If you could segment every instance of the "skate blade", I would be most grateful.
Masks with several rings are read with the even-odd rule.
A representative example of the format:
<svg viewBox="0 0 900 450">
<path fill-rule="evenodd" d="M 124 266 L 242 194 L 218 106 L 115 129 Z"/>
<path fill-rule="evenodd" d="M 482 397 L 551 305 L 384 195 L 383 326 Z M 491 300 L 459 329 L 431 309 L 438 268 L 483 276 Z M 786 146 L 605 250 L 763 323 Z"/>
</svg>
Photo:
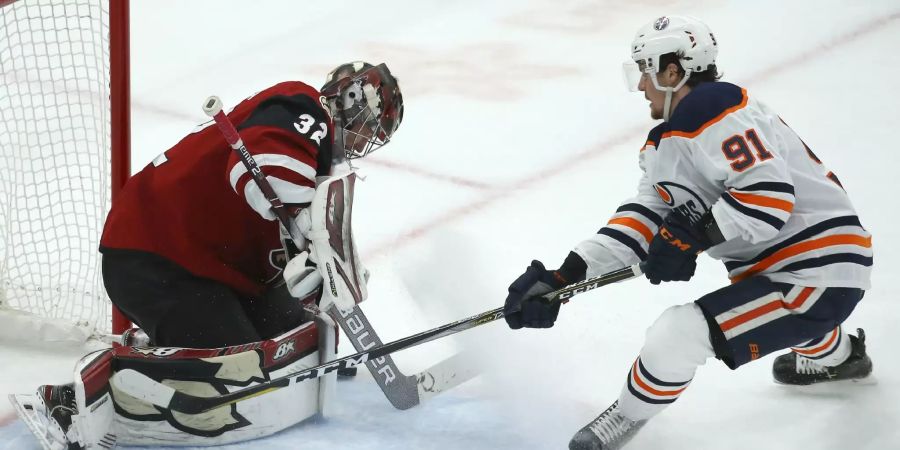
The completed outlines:
<svg viewBox="0 0 900 450">
<path fill-rule="evenodd" d="M 25 424 L 38 441 L 43 450 L 65 450 L 65 445 L 58 443 L 49 441 L 49 431 L 44 423 L 38 419 L 36 410 L 34 405 L 38 402 L 36 395 L 28 394 L 10 394 L 8 397 L 14 408 L 17 415 Z"/>
<path fill-rule="evenodd" d="M 804 385 L 785 383 L 773 379 L 773 381 L 776 385 L 791 388 L 820 388 L 828 386 L 833 386 L 848 387 L 857 386 L 861 387 L 866 386 L 873 386 L 878 384 L 878 379 L 873 375 L 872 374 L 863 378 L 827 381 L 827 380 Z"/>
</svg>

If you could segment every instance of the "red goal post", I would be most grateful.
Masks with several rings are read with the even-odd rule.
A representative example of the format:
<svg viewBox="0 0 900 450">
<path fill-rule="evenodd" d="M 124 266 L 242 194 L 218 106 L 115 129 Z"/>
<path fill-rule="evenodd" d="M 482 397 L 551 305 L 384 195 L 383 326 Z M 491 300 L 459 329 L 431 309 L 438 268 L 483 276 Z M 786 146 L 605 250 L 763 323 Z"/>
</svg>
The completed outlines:
<svg viewBox="0 0 900 450">
<path fill-rule="evenodd" d="M 0 336 L 37 340 L 65 340 L 127 329 L 128 321 L 114 311 L 104 290 L 100 270 L 99 238 L 111 202 L 130 174 L 130 41 L 128 0 L 0 0 L 0 127 Z"/>
</svg>

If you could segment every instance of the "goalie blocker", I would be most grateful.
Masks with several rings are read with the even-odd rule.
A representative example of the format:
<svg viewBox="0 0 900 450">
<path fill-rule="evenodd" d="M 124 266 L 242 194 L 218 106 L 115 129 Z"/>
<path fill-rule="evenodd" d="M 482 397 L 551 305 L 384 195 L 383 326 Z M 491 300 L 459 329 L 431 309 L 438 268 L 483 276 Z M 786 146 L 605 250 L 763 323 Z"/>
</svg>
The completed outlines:
<svg viewBox="0 0 900 450">
<path fill-rule="evenodd" d="M 290 260 L 284 270 L 284 276 L 288 289 L 294 297 L 302 298 L 315 288 L 322 287 L 321 297 L 318 304 L 321 310 L 327 310 L 333 305 L 343 312 L 348 312 L 368 297 L 367 284 L 368 272 L 361 262 L 354 242 L 352 230 L 352 208 L 356 175 L 352 170 L 320 181 L 317 185 L 313 202 L 293 221 L 292 226 L 309 241 L 309 252 L 305 251 Z"/>
<path fill-rule="evenodd" d="M 37 395 L 10 395 L 17 412 L 45 449 L 74 448 L 93 449 L 112 448 L 116 443 L 126 445 L 219 445 L 265 437 L 311 417 L 326 414 L 333 394 L 335 378 L 333 374 L 259 397 L 199 414 L 185 414 L 159 408 L 129 395 L 117 388 L 112 375 L 118 370 L 133 369 L 168 386 L 192 395 L 207 396 L 218 395 L 263 382 L 334 359 L 337 328 L 328 316 L 321 314 L 313 321 L 307 322 L 280 336 L 259 342 L 214 349 L 195 349 L 168 347 L 124 347 L 102 350 L 86 355 L 75 367 L 75 382 L 71 385 L 39 388 Z M 68 404 L 53 404 L 47 393 L 52 389 L 74 392 L 74 399 L 68 399 Z M 54 412 L 56 406 L 73 409 L 60 420 L 59 408 Z"/>
</svg>

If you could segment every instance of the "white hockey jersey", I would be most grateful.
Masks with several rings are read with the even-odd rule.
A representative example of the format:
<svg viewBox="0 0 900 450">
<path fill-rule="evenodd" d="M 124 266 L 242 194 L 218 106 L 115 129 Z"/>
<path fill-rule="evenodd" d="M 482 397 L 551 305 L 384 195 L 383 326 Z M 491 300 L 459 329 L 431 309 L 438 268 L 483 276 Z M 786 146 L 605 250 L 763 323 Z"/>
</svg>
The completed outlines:
<svg viewBox="0 0 900 450">
<path fill-rule="evenodd" d="M 664 217 L 673 209 L 678 209 L 695 221 L 710 208 L 726 241 L 707 250 L 710 256 L 723 261 L 733 283 L 758 274 L 776 281 L 807 286 L 869 288 L 873 258 L 870 235 L 861 224 L 847 194 L 836 177 L 777 115 L 738 86 L 721 81 L 699 84 L 679 102 L 670 120 L 653 128 L 638 158 L 643 172 L 637 195 L 621 205 L 607 225 L 594 236 L 580 243 L 575 250 L 588 264 L 588 277 L 636 263 L 646 258 L 648 247 Z"/>
</svg>

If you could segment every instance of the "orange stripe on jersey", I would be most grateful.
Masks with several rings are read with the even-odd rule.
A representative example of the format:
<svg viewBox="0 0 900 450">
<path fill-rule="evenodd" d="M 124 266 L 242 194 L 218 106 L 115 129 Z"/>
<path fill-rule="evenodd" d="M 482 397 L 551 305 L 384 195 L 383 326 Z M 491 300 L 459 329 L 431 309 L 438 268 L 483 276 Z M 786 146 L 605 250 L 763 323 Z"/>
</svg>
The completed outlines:
<svg viewBox="0 0 900 450">
<path fill-rule="evenodd" d="M 783 260 L 802 253 L 831 246 L 844 245 L 854 245 L 866 248 L 871 248 L 871 237 L 848 234 L 835 235 L 802 242 L 789 246 L 778 251 L 752 266 L 744 272 L 731 278 L 731 282 L 735 283 L 761 272 L 775 264 Z"/>
<path fill-rule="evenodd" d="M 633 229 L 638 232 L 645 238 L 648 243 L 653 239 L 653 234 L 649 228 L 641 222 L 635 219 L 628 217 L 620 217 L 612 219 L 608 222 L 608 225 L 620 225 L 628 227 Z"/>
<path fill-rule="evenodd" d="M 832 333 L 827 342 L 817 347 L 810 349 L 801 349 L 791 348 L 794 352 L 805 355 L 812 355 L 823 351 L 828 348 L 833 344 L 836 339 L 838 335 L 839 328 L 835 328 Z"/>
<path fill-rule="evenodd" d="M 666 391 L 658 390 L 650 386 L 641 379 L 638 373 L 638 366 L 636 361 L 633 365 L 632 373 L 632 377 L 636 383 L 644 390 L 654 395 L 661 396 L 677 396 L 686 389 L 686 386 L 680 389 L 672 391 Z"/>
<path fill-rule="evenodd" d="M 674 131 L 669 131 L 662 134 L 662 138 L 675 137 L 693 138 L 699 135 L 707 128 L 722 120 L 726 116 L 745 107 L 748 102 L 748 98 L 746 89 L 741 89 L 742 99 L 739 104 L 725 110 L 717 116 L 704 124 L 698 129 L 692 132 Z"/>
<path fill-rule="evenodd" d="M 815 288 L 808 287 L 803 289 L 799 295 L 790 303 L 786 303 L 781 300 L 775 300 L 726 321 L 720 324 L 722 331 L 726 331 L 771 312 L 780 309 L 796 309 L 803 305 Z"/>
<path fill-rule="evenodd" d="M 779 209 L 789 213 L 792 212 L 794 204 L 790 201 L 754 194 L 744 193 L 729 191 L 729 194 L 739 201 L 744 203 Z"/>
</svg>

